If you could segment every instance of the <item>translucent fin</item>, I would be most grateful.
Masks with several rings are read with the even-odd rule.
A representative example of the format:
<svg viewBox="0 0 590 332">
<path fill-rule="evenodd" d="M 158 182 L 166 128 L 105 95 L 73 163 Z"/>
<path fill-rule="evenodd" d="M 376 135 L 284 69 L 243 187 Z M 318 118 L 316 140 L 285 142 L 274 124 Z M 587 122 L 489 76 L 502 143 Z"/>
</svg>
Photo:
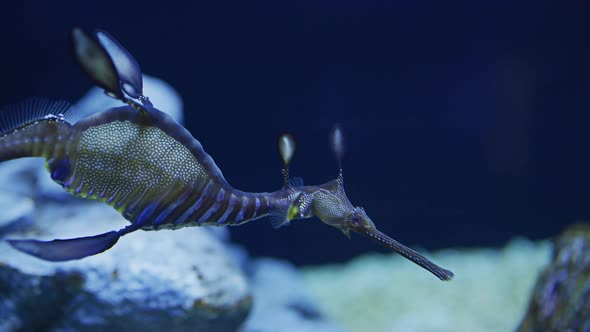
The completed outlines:
<svg viewBox="0 0 590 332">
<path fill-rule="evenodd" d="M 279 207 L 281 208 L 276 208 L 270 211 L 270 213 L 269 217 L 273 228 L 276 229 L 290 224 L 290 221 L 288 217 L 289 211 L 289 207 Z"/>
<path fill-rule="evenodd" d="M 350 239 L 350 230 L 342 228 L 340 229 L 343 234 L 349 239 Z"/>
<path fill-rule="evenodd" d="M 79 259 L 100 253 L 112 247 L 118 240 L 121 235 L 119 232 L 111 231 L 100 235 L 62 240 L 43 241 L 33 240 L 7 240 L 12 247 L 20 251 L 44 260 L 51 261 L 65 261 Z"/>
<path fill-rule="evenodd" d="M 40 120 L 44 120 L 52 118 L 59 121 L 64 121 L 73 124 L 84 116 L 79 112 L 75 112 L 70 104 L 65 101 L 55 101 L 43 98 L 31 98 L 19 103 L 14 104 L 7 106 L 0 110 L 0 135 L 7 133 L 16 129 Z"/>
<path fill-rule="evenodd" d="M 289 184 L 291 187 L 295 187 L 295 188 L 299 187 L 303 187 L 304 185 L 304 181 L 302 177 L 294 177 L 289 180 Z"/>
<path fill-rule="evenodd" d="M 136 60 L 115 38 L 105 31 L 97 30 L 96 35 L 99 42 L 101 44 L 112 60 L 120 81 L 122 90 L 131 97 L 136 99 L 142 96 L 143 90 L 142 73 L 139 65 Z"/>
<path fill-rule="evenodd" d="M 292 222 L 289 218 L 289 209 L 291 209 L 291 204 L 287 205 L 281 204 L 271 210 L 270 211 L 269 217 L 272 228 L 277 229 L 288 225 Z"/>
<path fill-rule="evenodd" d="M 293 187 L 286 187 L 290 194 L 285 198 L 283 199 L 270 210 L 269 216 L 272 226 L 276 229 L 290 224 L 290 221 L 299 217 L 300 210 L 298 205 L 300 197 L 302 197 L 302 193 L 294 190 Z"/>
</svg>

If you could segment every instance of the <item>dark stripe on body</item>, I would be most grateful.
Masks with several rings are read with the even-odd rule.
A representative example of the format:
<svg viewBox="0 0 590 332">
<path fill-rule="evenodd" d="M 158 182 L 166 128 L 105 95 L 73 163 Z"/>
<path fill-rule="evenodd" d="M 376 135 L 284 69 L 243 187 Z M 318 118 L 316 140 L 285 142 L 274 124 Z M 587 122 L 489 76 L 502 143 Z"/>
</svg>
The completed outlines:
<svg viewBox="0 0 590 332">
<path fill-rule="evenodd" d="M 234 223 L 238 223 L 242 221 L 245 217 L 248 211 L 249 203 L 249 201 L 248 196 L 242 196 L 240 202 L 240 207 L 234 219 Z"/>
<path fill-rule="evenodd" d="M 224 209 L 220 209 L 225 201 L 225 188 L 220 188 L 215 197 L 215 200 L 212 206 L 211 206 L 202 214 L 198 218 L 197 224 L 200 225 L 207 223 L 213 222 L 217 219 L 213 216 L 219 211 Z"/>
<path fill-rule="evenodd" d="M 212 180 L 209 180 L 205 188 L 201 193 L 199 197 L 196 202 L 183 212 L 183 213 L 175 222 L 175 226 L 181 226 L 191 222 L 194 218 L 193 216 L 198 212 L 200 208 L 204 205 L 208 206 L 214 202 L 207 202 L 212 201 L 210 196 L 211 196 L 213 190 L 214 184 Z"/>
<path fill-rule="evenodd" d="M 156 229 L 160 226 L 168 221 L 167 216 L 190 195 L 191 191 L 179 183 L 173 183 L 166 191 L 158 193 L 147 199 L 155 204 L 155 208 L 150 215 L 145 218 L 142 222 L 142 228 L 152 228 Z M 165 224 L 162 228 L 166 228 Z"/>
<path fill-rule="evenodd" d="M 186 190 L 183 192 L 179 192 L 180 196 L 177 197 L 163 209 L 158 213 L 154 214 L 154 219 L 150 222 L 147 223 L 155 228 L 164 225 L 169 224 L 173 225 L 173 221 L 168 218 L 172 213 L 176 209 L 184 203 L 189 198 L 191 194 L 191 190 Z"/>
<path fill-rule="evenodd" d="M 221 216 L 216 220 L 216 225 L 221 225 L 227 222 L 232 222 L 232 220 L 228 218 L 230 215 L 234 210 L 238 202 L 237 198 L 234 194 L 230 194 L 230 195 L 227 206 L 225 210 Z"/>
</svg>

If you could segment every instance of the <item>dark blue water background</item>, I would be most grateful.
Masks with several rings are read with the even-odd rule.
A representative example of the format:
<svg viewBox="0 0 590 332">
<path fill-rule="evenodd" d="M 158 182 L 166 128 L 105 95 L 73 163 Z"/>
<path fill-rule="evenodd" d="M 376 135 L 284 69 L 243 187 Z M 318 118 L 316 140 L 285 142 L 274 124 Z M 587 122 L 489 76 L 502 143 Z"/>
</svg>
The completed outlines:
<svg viewBox="0 0 590 332">
<path fill-rule="evenodd" d="M 63 3 L 43 1 L 4 4 L 0 16 L 0 33 L 2 37 L 0 105 L 33 96 L 44 96 L 74 101 L 92 86 L 71 58 L 67 36 L 72 26 L 106 29 L 122 42 L 140 62 L 144 72 L 165 79 L 179 90 L 185 103 L 186 127 L 199 139 L 233 186 L 246 191 L 273 191 L 281 186 L 281 164 L 276 149 L 276 137 L 284 130 L 292 131 L 299 141 L 292 171 L 311 185 L 335 178 L 337 169 L 328 145 L 328 132 L 336 121 L 344 128 L 347 143 L 344 164 L 347 191 L 352 203 L 363 206 L 379 228 L 401 242 L 431 248 L 500 245 L 518 234 L 537 239 L 552 236 L 574 221 L 590 219 L 590 69 L 589 10 L 584 1 L 570 2 L 530 1 L 459 2 L 429 1 L 418 4 L 405 1 L 233 1 L 151 2 L 125 3 L 113 1 Z M 232 229 L 232 237 L 256 255 L 275 255 L 299 264 L 336 262 L 379 248 L 359 236 L 350 240 L 316 220 L 306 220 L 276 231 L 265 220 Z"/>
</svg>

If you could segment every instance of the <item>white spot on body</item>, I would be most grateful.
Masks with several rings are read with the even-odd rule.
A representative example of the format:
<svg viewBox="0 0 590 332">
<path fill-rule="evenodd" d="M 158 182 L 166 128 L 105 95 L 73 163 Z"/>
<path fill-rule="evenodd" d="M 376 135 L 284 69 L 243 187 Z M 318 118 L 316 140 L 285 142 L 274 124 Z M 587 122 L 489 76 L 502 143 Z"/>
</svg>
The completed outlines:
<svg viewBox="0 0 590 332">
<path fill-rule="evenodd" d="M 187 148 L 156 127 L 143 126 L 127 121 L 115 121 L 86 129 L 81 136 L 78 149 L 79 159 L 76 164 L 76 173 L 83 178 L 85 183 L 89 187 L 94 186 L 95 192 L 105 193 L 105 196 L 113 197 L 118 191 L 124 198 L 135 189 L 142 189 L 157 192 L 164 190 L 174 183 L 189 184 L 201 181 L 207 176 L 206 171 Z"/>
</svg>

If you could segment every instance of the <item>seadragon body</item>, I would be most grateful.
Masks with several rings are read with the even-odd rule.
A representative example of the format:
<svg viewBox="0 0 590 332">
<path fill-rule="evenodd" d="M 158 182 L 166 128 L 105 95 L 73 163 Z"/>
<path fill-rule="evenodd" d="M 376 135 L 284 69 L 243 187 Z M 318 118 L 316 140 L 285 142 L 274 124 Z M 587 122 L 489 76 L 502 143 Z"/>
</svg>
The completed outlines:
<svg viewBox="0 0 590 332">
<path fill-rule="evenodd" d="M 452 279 L 452 272 L 439 267 L 418 253 L 378 231 L 363 209 L 352 205 L 346 196 L 341 168 L 337 179 L 318 186 L 303 186 L 289 179 L 288 166 L 294 152 L 294 141 L 290 135 L 281 136 L 279 145 L 284 164 L 284 186 L 277 191 L 257 193 L 241 191 L 232 187 L 225 179 L 220 170 L 198 141 L 184 128 L 166 114 L 156 109 L 142 93 L 141 72 L 135 60 L 113 37 L 99 30 L 94 39 L 77 28 L 72 33 L 75 56 L 82 68 L 111 96 L 122 101 L 127 105 L 106 110 L 76 121 L 70 109 L 62 104 L 42 102 L 33 102 L 11 111 L 30 113 L 36 115 L 3 128 L 4 133 L 0 137 L 0 161 L 25 157 L 44 157 L 51 178 L 73 195 L 101 201 L 111 206 L 121 213 L 131 223 L 123 229 L 93 236 L 71 239 L 47 241 L 29 240 L 8 240 L 14 248 L 42 259 L 56 261 L 78 259 L 102 252 L 113 246 L 121 236 L 136 230 L 176 229 L 189 226 L 214 225 L 219 226 L 240 225 L 256 219 L 271 215 L 276 227 L 295 219 L 315 217 L 339 229 L 348 236 L 351 230 L 368 237 L 390 248 L 444 280 Z M 340 130 L 333 132 L 333 148 L 338 156 L 342 152 Z"/>
</svg>

